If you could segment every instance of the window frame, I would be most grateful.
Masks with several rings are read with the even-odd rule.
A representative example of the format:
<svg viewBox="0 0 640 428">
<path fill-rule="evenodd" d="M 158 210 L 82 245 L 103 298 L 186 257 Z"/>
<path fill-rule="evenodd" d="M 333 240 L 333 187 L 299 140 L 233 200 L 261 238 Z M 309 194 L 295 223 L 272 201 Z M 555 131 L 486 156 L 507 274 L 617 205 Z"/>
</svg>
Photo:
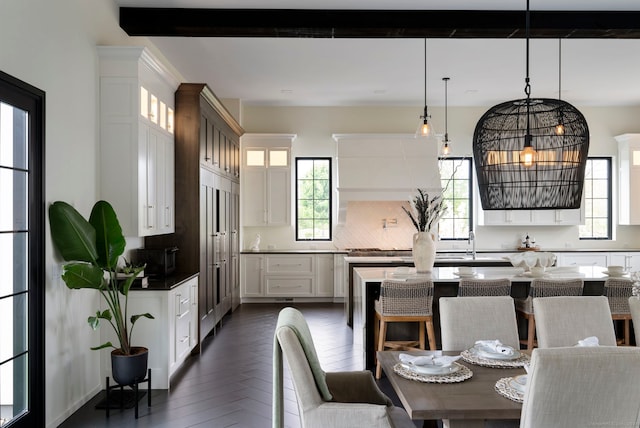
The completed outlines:
<svg viewBox="0 0 640 428">
<path fill-rule="evenodd" d="M 607 236 L 602 237 L 586 236 L 580 236 L 580 226 L 578 229 L 578 236 L 579 240 L 591 240 L 596 241 L 609 240 L 613 240 L 613 174 L 612 156 L 587 156 L 587 162 L 594 160 L 603 160 L 607 162 L 607 171 L 608 175 L 607 184 L 608 199 L 607 214 Z M 584 209 L 585 225 L 587 218 L 594 218 L 587 215 L 586 207 Z M 586 195 L 583 199 L 586 206 L 586 197 Z M 586 191 L 583 185 L 583 193 Z M 585 187 L 587 180 L 585 176 Z M 591 231 L 593 232 L 593 226 Z"/>
<path fill-rule="evenodd" d="M 470 156 L 439 156 L 440 170 L 442 171 L 441 163 L 445 161 L 459 161 L 468 162 L 468 196 L 469 211 L 468 224 L 468 229 L 470 232 L 474 230 L 474 200 L 473 195 L 474 181 L 473 158 Z M 462 237 L 444 237 L 440 234 L 438 238 L 442 241 L 466 241 L 470 238 L 468 236 Z M 455 182 L 453 178 L 449 178 L 447 183 Z M 445 178 L 441 176 L 441 181 L 445 180 Z M 454 221 L 459 217 L 453 217 Z M 445 202 L 451 199 L 444 199 Z M 454 172 L 455 174 L 455 167 Z"/>
<path fill-rule="evenodd" d="M 18 428 L 45 425 L 45 254 L 45 92 L 27 83 L 0 71 L 0 101 L 4 102 L 28 112 L 29 120 L 27 125 L 28 133 L 27 147 L 28 159 L 27 169 L 28 173 L 27 185 L 28 199 L 28 244 L 27 318 L 27 338 L 29 358 L 28 363 L 27 398 L 26 411 L 10 420 L 7 426 Z"/>
<path fill-rule="evenodd" d="M 306 157 L 295 157 L 295 179 L 294 183 L 295 187 L 295 239 L 298 242 L 325 242 L 332 241 L 333 223 L 333 188 L 332 165 L 332 158 L 324 156 L 310 156 Z M 297 175 L 299 171 L 298 164 L 299 161 L 327 161 L 328 163 L 328 215 L 328 238 L 315 238 L 307 239 L 299 237 L 299 189 L 298 182 L 301 178 Z"/>
</svg>

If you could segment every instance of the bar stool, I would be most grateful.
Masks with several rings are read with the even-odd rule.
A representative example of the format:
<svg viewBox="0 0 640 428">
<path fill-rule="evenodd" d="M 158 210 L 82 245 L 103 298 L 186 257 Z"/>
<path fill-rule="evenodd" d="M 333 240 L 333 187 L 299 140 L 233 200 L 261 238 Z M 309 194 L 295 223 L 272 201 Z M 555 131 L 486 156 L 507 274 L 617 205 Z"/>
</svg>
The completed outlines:
<svg viewBox="0 0 640 428">
<path fill-rule="evenodd" d="M 584 283 L 582 279 L 542 279 L 534 278 L 531 282 L 528 298 L 522 299 L 515 299 L 516 313 L 526 320 L 528 325 L 527 332 L 527 340 L 520 340 L 520 344 L 526 344 L 528 350 L 532 350 L 534 346 L 535 336 L 535 319 L 533 305 L 533 299 L 539 297 L 576 296 L 581 296 L 583 293 Z"/>
<path fill-rule="evenodd" d="M 511 290 L 511 282 L 508 278 L 490 279 L 461 278 L 459 282 L 458 291 L 458 297 L 492 296 L 510 296 Z"/>
<path fill-rule="evenodd" d="M 624 345 L 630 345 L 630 320 L 632 319 L 629 304 L 629 299 L 632 295 L 632 291 L 633 281 L 625 278 L 606 278 L 604 285 L 604 295 L 607 297 L 613 320 L 622 320 L 624 324 Z"/>
<path fill-rule="evenodd" d="M 434 285 L 432 280 L 417 280 L 397 281 L 384 279 L 381 284 L 379 299 L 375 301 L 375 317 L 374 334 L 377 351 L 382 351 L 388 348 L 396 350 L 425 349 L 425 325 L 428 338 L 430 350 L 436 350 L 435 335 L 433 323 L 433 313 L 432 309 Z M 419 322 L 419 340 L 387 340 L 387 324 L 395 322 Z M 381 378 L 381 366 L 378 360 L 376 366 L 376 380 Z"/>
</svg>

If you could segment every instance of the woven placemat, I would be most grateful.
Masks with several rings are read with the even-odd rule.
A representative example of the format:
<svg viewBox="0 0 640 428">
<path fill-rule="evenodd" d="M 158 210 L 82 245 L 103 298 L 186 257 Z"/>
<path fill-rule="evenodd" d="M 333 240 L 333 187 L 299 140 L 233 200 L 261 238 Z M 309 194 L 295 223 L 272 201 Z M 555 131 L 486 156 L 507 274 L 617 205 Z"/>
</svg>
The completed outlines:
<svg viewBox="0 0 640 428">
<path fill-rule="evenodd" d="M 404 378 L 427 383 L 454 383 L 461 382 L 470 378 L 473 376 L 473 372 L 467 367 L 456 362 L 452 363 L 460 368 L 457 371 L 453 373 L 441 375 L 431 375 L 418 373 L 408 368 L 403 363 L 397 363 L 393 368 L 395 373 Z"/>
<path fill-rule="evenodd" d="M 525 394 L 511 387 L 508 383 L 514 378 L 510 377 L 505 377 L 507 378 L 502 378 L 497 381 L 495 385 L 495 390 L 501 395 L 515 402 L 522 403 Z"/>
<path fill-rule="evenodd" d="M 521 353 L 519 358 L 511 360 L 503 360 L 483 358 L 468 350 L 464 350 L 460 354 L 463 360 L 469 363 L 485 367 L 500 368 L 514 368 L 523 367 L 530 362 L 530 358 L 528 354 Z"/>
</svg>

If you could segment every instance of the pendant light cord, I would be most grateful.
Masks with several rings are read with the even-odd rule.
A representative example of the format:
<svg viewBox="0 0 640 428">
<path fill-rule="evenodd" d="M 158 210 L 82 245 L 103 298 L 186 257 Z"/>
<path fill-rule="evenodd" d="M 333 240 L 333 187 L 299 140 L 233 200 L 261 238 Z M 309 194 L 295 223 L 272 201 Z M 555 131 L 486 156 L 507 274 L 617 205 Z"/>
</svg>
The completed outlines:
<svg viewBox="0 0 640 428">
<path fill-rule="evenodd" d="M 531 91 L 529 73 L 529 53 L 530 21 L 529 4 L 529 0 L 527 0 L 526 3 L 526 68 L 525 89 L 525 93 L 527 97 L 526 102 L 526 132 L 524 146 L 526 147 L 531 146 L 530 123 L 530 93 Z"/>
<path fill-rule="evenodd" d="M 424 42 L 424 101 L 425 107 L 427 104 L 426 102 L 427 98 L 427 41 L 425 37 Z"/>
<path fill-rule="evenodd" d="M 559 37 L 559 46 L 558 50 L 559 54 L 559 63 L 558 82 L 558 99 L 561 100 L 561 56 L 562 58 L 561 49 L 561 40 Z"/>
<path fill-rule="evenodd" d="M 448 142 L 448 111 L 447 113 L 448 107 L 448 89 L 447 91 L 449 77 L 442 78 L 445 82 L 445 143 Z"/>
</svg>

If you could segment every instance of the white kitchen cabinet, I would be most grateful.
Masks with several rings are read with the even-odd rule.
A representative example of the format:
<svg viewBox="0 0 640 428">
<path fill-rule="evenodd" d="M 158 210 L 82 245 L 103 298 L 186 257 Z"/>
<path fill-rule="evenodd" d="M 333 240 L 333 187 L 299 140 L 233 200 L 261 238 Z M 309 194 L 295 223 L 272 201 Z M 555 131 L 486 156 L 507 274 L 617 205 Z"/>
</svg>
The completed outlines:
<svg viewBox="0 0 640 428">
<path fill-rule="evenodd" d="M 494 225 L 505 226 L 515 226 L 532 225 L 532 217 L 531 210 L 491 210 L 485 211 L 479 208 L 478 224 L 488 226 Z"/>
<path fill-rule="evenodd" d="M 334 258 L 333 254 L 319 254 L 315 256 L 316 258 L 316 262 L 315 295 L 321 297 L 334 297 Z"/>
<path fill-rule="evenodd" d="M 292 186 L 291 177 L 291 161 L 290 157 L 291 145 L 296 136 L 292 134 L 244 134 L 241 139 L 242 151 L 242 173 L 241 190 L 242 198 L 243 226 L 286 226 L 291 224 L 291 190 Z"/>
<path fill-rule="evenodd" d="M 242 254 L 240 258 L 241 272 L 241 297 L 264 297 L 264 273 L 263 269 L 264 265 L 264 256 L 261 254 Z"/>
<path fill-rule="evenodd" d="M 570 210 L 565 209 L 551 210 L 491 210 L 485 211 L 479 208 L 478 224 L 488 226 L 560 226 L 584 224 L 585 215 L 582 206 L 580 209 Z"/>
<path fill-rule="evenodd" d="M 179 82 L 143 47 L 99 47 L 100 70 L 100 142 L 101 198 L 110 201 L 117 213 L 125 236 L 146 236 L 173 233 L 175 229 L 174 198 L 174 94 Z"/>
<path fill-rule="evenodd" d="M 334 301 L 339 302 L 344 301 L 345 293 L 345 286 L 348 282 L 348 273 L 346 267 L 346 263 L 344 260 L 345 254 L 339 253 L 334 255 L 334 288 L 333 293 Z"/>
<path fill-rule="evenodd" d="M 185 361 L 197 344 L 198 332 L 198 303 L 197 299 L 198 279 L 197 275 L 187 279 L 180 284 L 170 290 L 162 289 L 130 289 L 128 304 L 128 310 L 129 316 L 149 312 L 155 319 L 140 318 L 133 329 L 132 342 L 135 346 L 143 346 L 149 349 L 148 366 L 152 371 L 153 389 L 170 389 L 170 377 Z M 111 376 L 110 352 L 102 352 L 101 359 L 105 376 Z M 115 336 L 111 329 L 104 324 L 101 328 L 101 336 L 103 341 L 109 340 L 115 344 Z"/>
<path fill-rule="evenodd" d="M 640 252 L 613 252 L 609 254 L 609 265 L 615 265 L 624 266 L 625 270 L 633 272 L 640 271 Z"/>
<path fill-rule="evenodd" d="M 640 191 L 640 134 L 625 134 L 614 137 L 618 143 L 618 154 L 619 176 L 618 184 L 619 216 L 618 223 L 624 225 L 636 225 L 640 224 L 640 200 L 637 196 Z"/>
<path fill-rule="evenodd" d="M 586 253 L 569 252 L 565 253 L 561 252 L 556 253 L 557 257 L 556 266 L 572 266 L 570 265 L 588 266 L 592 265 L 605 267 L 609 264 L 609 253 L 602 252 L 584 252 Z"/>
<path fill-rule="evenodd" d="M 261 253 L 257 254 L 241 254 L 241 296 L 243 302 L 289 299 L 293 298 L 328 301 L 333 299 L 334 285 L 334 259 L 333 254 L 292 254 L 284 253 L 268 254 Z"/>
</svg>

